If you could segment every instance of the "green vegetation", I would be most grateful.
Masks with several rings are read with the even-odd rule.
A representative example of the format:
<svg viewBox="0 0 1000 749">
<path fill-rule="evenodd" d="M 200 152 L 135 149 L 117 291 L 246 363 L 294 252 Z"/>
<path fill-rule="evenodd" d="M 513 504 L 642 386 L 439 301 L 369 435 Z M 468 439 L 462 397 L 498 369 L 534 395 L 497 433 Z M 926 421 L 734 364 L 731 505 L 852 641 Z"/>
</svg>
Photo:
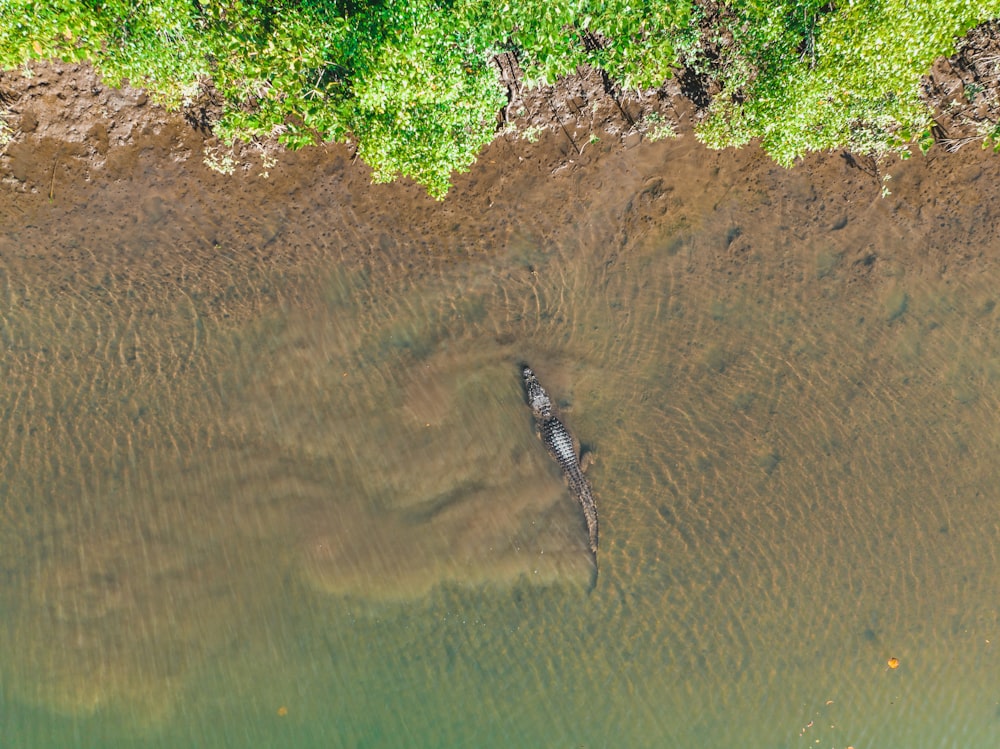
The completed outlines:
<svg viewBox="0 0 1000 749">
<path fill-rule="evenodd" d="M 734 42 L 713 65 L 725 91 L 710 105 L 710 117 L 699 135 L 710 147 L 738 146 L 756 138 L 777 161 L 787 166 L 807 151 L 847 147 L 857 151 L 878 154 L 903 147 L 929 128 L 931 114 L 919 98 L 919 82 L 937 57 L 953 54 L 957 39 L 979 23 L 1000 16 L 1000 0 L 853 0 L 837 3 L 814 0 L 733 0 L 731 25 Z"/>
<path fill-rule="evenodd" d="M 654 86 L 666 78 L 675 59 L 670 43 L 675 30 L 686 23 L 687 1 L 657 2 L 650 0 L 591 2 L 561 0 L 494 3 L 477 0 L 384 0 L 373 2 L 326 2 L 319 0 L 52 0 L 0 0 L 0 66 L 15 67 L 39 58 L 90 59 L 112 85 L 127 81 L 147 89 L 158 102 L 175 107 L 197 95 L 200 81 L 210 80 L 224 100 L 224 111 L 215 131 L 225 140 L 275 136 L 293 149 L 318 140 L 353 140 L 378 181 L 388 181 L 400 174 L 413 177 L 438 198 L 446 192 L 452 171 L 468 169 L 481 147 L 495 136 L 497 114 L 506 101 L 492 57 L 503 50 L 518 50 L 530 81 L 550 81 L 582 64 L 600 65 L 630 86 Z M 630 41 L 586 49 L 580 37 L 588 31 L 604 38 Z"/>
<path fill-rule="evenodd" d="M 740 145 L 757 138 L 778 161 L 787 165 L 807 151 L 840 147 L 879 153 L 898 147 L 927 129 L 930 114 L 918 99 L 918 80 L 937 56 L 952 53 L 957 38 L 979 22 L 1000 16 L 1000 0 L 847 0 L 837 3 L 814 0 L 731 0 L 720 16 L 708 18 L 692 0 L 283 0 L 0 0 L 0 66 L 14 68 L 38 59 L 92 60 L 111 85 L 126 81 L 146 89 L 154 99 L 174 108 L 194 99 L 208 80 L 224 101 L 216 132 L 225 140 L 276 137 L 292 149 L 321 140 L 352 140 L 378 182 L 406 175 L 425 185 L 434 197 L 444 196 L 453 172 L 469 169 L 479 150 L 495 136 L 497 114 L 506 101 L 493 60 L 502 51 L 516 51 L 529 86 L 573 73 L 580 64 L 598 66 L 626 89 L 659 86 L 680 63 L 723 85 L 699 134 L 712 147 Z"/>
</svg>

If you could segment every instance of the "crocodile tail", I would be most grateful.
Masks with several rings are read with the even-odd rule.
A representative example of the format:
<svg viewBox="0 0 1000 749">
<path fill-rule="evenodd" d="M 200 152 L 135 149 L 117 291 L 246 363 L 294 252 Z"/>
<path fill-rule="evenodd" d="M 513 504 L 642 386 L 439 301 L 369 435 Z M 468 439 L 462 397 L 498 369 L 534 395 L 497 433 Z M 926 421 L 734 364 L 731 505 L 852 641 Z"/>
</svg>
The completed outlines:
<svg viewBox="0 0 1000 749">
<path fill-rule="evenodd" d="M 591 551 L 596 555 L 599 541 L 599 526 L 597 508 L 589 482 L 578 467 L 573 470 L 566 472 L 567 478 L 573 493 L 581 506 L 588 529 L 589 543 Z"/>
<path fill-rule="evenodd" d="M 596 555 L 598 550 L 599 542 L 599 530 L 597 514 L 595 505 L 591 503 L 590 507 L 584 509 L 588 525 L 590 549 Z"/>
</svg>

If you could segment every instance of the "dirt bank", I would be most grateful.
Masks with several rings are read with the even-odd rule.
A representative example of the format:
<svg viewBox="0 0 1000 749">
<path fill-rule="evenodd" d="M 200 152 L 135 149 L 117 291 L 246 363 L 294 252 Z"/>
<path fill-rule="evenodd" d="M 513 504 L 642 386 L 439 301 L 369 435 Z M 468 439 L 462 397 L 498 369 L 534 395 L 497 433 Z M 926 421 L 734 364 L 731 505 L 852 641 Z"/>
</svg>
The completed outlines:
<svg viewBox="0 0 1000 749">
<path fill-rule="evenodd" d="M 289 153 L 261 143 L 226 149 L 206 132 L 213 110 L 210 96 L 183 112 L 165 112 L 138 90 L 109 88 L 85 65 L 39 64 L 26 71 L 0 73 L 6 142 L 0 154 L 0 177 L 6 196 L 0 203 L 0 218 L 8 228 L 4 252 L 24 263 L 21 270 L 64 284 L 113 269 L 147 288 L 160 283 L 194 283 L 202 297 L 230 316 L 246 313 L 227 291 L 233 284 L 226 263 L 252 253 L 261 268 L 291 270 L 336 243 L 338 255 L 373 256 L 411 268 L 421 257 L 450 262 L 462 256 L 494 253 L 516 235 L 525 211 L 551 217 L 551 223 L 585 221 L 595 207 L 616 206 L 625 244 L 642 228 L 643 211 L 666 211 L 663 194 L 639 193 L 632 183 L 604 184 L 605 175 L 646 172 L 668 152 L 688 154 L 707 165 L 738 165 L 748 184 L 762 192 L 799 183 L 813 195 L 839 195 L 839 206 L 822 200 L 838 224 L 851 220 L 887 187 L 892 194 L 878 209 L 879 213 L 909 212 L 919 221 L 930 201 L 942 215 L 927 223 L 926 240 L 955 249 L 954 228 L 963 226 L 997 187 L 975 178 L 995 156 L 972 143 L 1000 114 L 997 65 L 1000 27 L 993 23 L 972 31 L 954 58 L 939 61 L 925 80 L 924 93 L 937 110 L 939 145 L 906 166 L 894 158 L 878 163 L 861 155 L 831 154 L 810 156 L 792 171 L 780 169 L 752 146 L 738 153 L 706 151 L 690 133 L 712 93 L 712 83 L 683 74 L 657 91 L 625 95 L 597 71 L 583 71 L 554 87 L 524 91 L 513 59 L 500 60 L 511 101 L 501 117 L 507 125 L 467 175 L 459 175 L 448 198 L 439 205 L 407 179 L 390 185 L 370 185 L 370 172 L 347 145 L 333 144 Z M 886 182 L 897 172 L 912 176 Z M 678 139 L 663 138 L 672 129 Z"/>
<path fill-rule="evenodd" d="M 118 180 L 135 168 L 128 146 L 144 150 L 170 143 L 171 157 L 177 160 L 197 159 L 219 172 L 269 176 L 276 164 L 289 158 L 276 143 L 256 143 L 228 149 L 209 134 L 222 109 L 217 94 L 208 86 L 180 112 L 169 113 L 150 103 L 143 91 L 108 88 L 86 65 L 38 64 L 16 71 L 0 72 L 0 165 L 5 177 L 24 184 L 37 171 L 46 171 L 43 163 L 50 155 L 39 143 L 59 143 L 57 159 L 86 161 L 89 174 L 99 172 Z M 495 60 L 508 93 L 508 106 L 497 116 L 502 135 L 486 152 L 474 171 L 483 172 L 485 164 L 507 154 L 518 139 L 534 144 L 542 133 L 555 132 L 554 148 L 514 149 L 520 161 L 541 162 L 554 173 L 577 168 L 593 159 L 593 151 L 635 147 L 640 141 L 661 139 L 672 133 L 688 136 L 720 88 L 719 82 L 684 69 L 656 91 L 624 91 L 599 71 L 584 69 L 550 87 L 525 89 L 515 55 L 506 53 Z M 938 60 L 922 82 L 921 95 L 935 113 L 934 139 L 950 151 L 979 140 L 1000 121 L 1000 22 L 990 22 L 970 31 L 951 58 Z M 721 8 L 708 0 L 704 4 L 705 36 L 701 44 L 708 56 L 720 42 L 711 30 L 719 23 Z M 47 192 L 52 192 L 61 167 L 51 164 Z M 367 180 L 366 169 L 351 169 Z M 349 148 L 342 149 L 349 159 L 355 161 Z"/>
</svg>

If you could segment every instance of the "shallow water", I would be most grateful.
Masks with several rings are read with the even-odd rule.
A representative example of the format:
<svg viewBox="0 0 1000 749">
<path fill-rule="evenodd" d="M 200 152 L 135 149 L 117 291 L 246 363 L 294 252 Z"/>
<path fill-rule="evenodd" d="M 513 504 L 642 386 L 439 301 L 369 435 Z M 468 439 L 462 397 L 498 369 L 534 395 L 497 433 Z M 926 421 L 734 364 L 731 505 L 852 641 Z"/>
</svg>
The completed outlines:
<svg viewBox="0 0 1000 749">
<path fill-rule="evenodd" d="M 681 142 L 642 149 L 563 181 L 543 180 L 483 212 L 458 203 L 413 212 L 454 211 L 453 234 L 427 236 L 419 221 L 391 223 L 392 206 L 360 216 L 320 179 L 311 200 L 267 198 L 266 211 L 238 215 L 244 234 L 225 234 L 228 207 L 149 181 L 60 209 L 8 239 L 0 271 L 5 382 L 0 657 L 4 746 L 398 747 L 403 746 L 991 747 L 1000 739 L 1000 592 L 997 401 L 1000 396 L 1000 311 L 996 310 L 997 205 L 934 185 L 933 165 L 902 165 L 895 177 L 900 197 L 883 200 L 862 176 L 837 179 L 835 155 L 786 173 L 749 152 L 719 155 Z M 516 365 L 529 361 L 596 462 L 589 471 L 603 523 L 596 584 L 581 514 L 534 433 Z M 112 224 L 92 238 L 56 227 L 61 212 Z M 415 250 L 437 242 L 446 250 L 413 263 Z"/>
</svg>

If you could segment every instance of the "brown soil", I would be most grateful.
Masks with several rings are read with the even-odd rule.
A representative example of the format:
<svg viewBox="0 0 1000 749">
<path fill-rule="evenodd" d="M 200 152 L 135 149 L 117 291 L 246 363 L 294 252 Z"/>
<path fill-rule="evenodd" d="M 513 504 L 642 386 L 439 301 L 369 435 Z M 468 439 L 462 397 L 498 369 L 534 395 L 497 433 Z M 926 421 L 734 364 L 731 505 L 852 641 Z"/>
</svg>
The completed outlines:
<svg viewBox="0 0 1000 749">
<path fill-rule="evenodd" d="M 937 142 L 949 150 L 955 150 L 966 143 L 979 141 L 1000 122 L 1000 22 L 994 21 L 973 29 L 960 44 L 957 53 L 950 58 L 938 60 L 923 83 L 923 98 L 935 111 L 935 134 Z"/>
</svg>

